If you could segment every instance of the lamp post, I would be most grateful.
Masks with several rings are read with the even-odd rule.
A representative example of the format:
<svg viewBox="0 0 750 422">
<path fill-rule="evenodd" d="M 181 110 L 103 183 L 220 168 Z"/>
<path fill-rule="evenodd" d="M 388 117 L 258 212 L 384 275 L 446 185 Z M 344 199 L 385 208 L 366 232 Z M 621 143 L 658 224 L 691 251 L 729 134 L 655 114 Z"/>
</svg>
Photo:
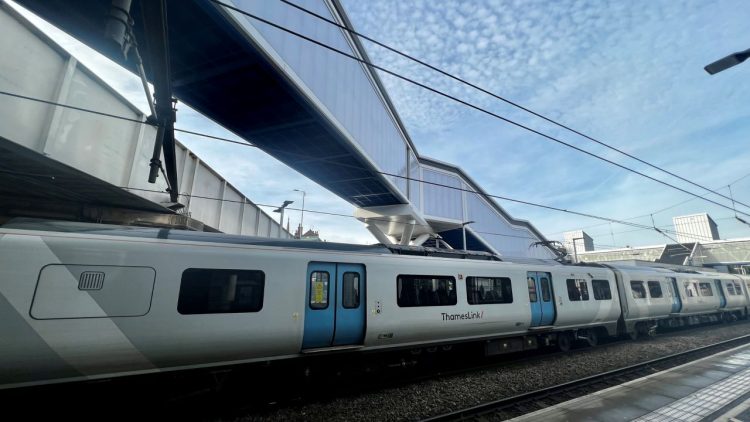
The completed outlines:
<svg viewBox="0 0 750 422">
<path fill-rule="evenodd" d="M 281 206 L 274 210 L 272 211 L 275 212 L 280 213 L 280 226 L 283 230 L 284 210 L 288 205 L 289 205 L 293 203 L 294 201 L 285 200 Z"/>
<path fill-rule="evenodd" d="M 463 246 L 463 251 L 465 252 L 467 251 L 466 244 L 467 244 L 466 237 L 466 225 L 471 224 L 476 222 L 474 221 L 466 221 L 468 222 L 464 222 L 461 224 L 462 228 Z"/>
<path fill-rule="evenodd" d="M 299 238 L 301 239 L 302 236 L 304 212 L 306 192 L 303 190 L 298 189 L 294 189 L 294 191 L 302 193 L 302 202 L 301 215 L 299 229 Z"/>
<path fill-rule="evenodd" d="M 736 52 L 714 62 L 704 67 L 704 70 L 711 75 L 713 75 L 727 69 L 743 62 L 750 57 L 750 49 L 747 50 Z"/>
</svg>

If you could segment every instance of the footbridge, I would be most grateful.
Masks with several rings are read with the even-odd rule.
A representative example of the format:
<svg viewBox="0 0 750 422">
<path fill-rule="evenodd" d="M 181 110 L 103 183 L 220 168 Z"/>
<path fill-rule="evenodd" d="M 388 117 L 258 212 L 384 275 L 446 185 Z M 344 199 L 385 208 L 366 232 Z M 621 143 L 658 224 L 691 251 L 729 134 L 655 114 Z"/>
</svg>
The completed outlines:
<svg viewBox="0 0 750 422">
<path fill-rule="evenodd" d="M 508 256 L 547 258 L 555 256 L 549 247 L 533 247 L 545 238 L 528 222 L 511 217 L 472 180 L 470 175 L 455 165 L 420 156 L 373 68 L 239 12 L 248 13 L 369 62 L 361 42 L 349 33 L 276 0 L 227 0 L 223 3 L 209 0 L 165 0 L 162 30 L 168 41 L 164 56 L 173 96 L 357 207 L 355 214 L 380 242 L 407 245 L 431 244 L 440 247 L 486 251 Z M 20 4 L 137 74 L 139 70 L 136 54 L 123 54 L 123 48 L 104 33 L 108 23 L 118 11 L 127 10 L 131 25 L 127 31 L 142 49 L 153 48 L 154 25 L 149 23 L 150 9 L 143 0 L 19 0 Z M 298 4 L 348 27 L 352 27 L 339 0 L 305 0 Z M 166 65 L 145 64 L 145 78 L 159 85 L 159 75 Z M 171 146 L 164 143 L 164 157 L 169 159 Z"/>
</svg>

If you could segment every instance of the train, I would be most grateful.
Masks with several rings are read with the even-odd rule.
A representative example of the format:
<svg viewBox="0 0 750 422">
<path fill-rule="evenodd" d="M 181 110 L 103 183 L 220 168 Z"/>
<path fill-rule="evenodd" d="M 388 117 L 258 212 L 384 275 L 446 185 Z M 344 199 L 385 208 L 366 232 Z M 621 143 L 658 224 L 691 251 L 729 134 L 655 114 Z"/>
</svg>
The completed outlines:
<svg viewBox="0 0 750 422">
<path fill-rule="evenodd" d="M 487 253 L 406 246 L 360 245 L 263 238 L 169 229 L 19 218 L 0 227 L 0 389 L 275 361 L 336 353 L 352 354 L 449 348 L 457 344 L 478 344 L 488 356 L 550 346 L 566 350 L 576 341 L 594 346 L 606 336 L 650 336 L 660 327 L 674 327 L 709 322 L 731 321 L 748 317 L 748 276 L 716 272 L 601 264 L 565 264 L 547 260 L 509 260 Z"/>
</svg>

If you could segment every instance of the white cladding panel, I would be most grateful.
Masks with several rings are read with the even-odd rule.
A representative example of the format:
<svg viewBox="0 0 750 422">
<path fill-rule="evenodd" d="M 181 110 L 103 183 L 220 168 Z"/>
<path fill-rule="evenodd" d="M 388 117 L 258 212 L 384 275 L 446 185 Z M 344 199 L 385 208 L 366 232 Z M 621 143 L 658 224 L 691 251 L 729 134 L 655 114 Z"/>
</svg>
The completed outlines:
<svg viewBox="0 0 750 422">
<path fill-rule="evenodd" d="M 76 168 L 85 168 L 87 172 L 117 186 L 126 186 L 128 182 L 126 167 L 131 164 L 126 157 L 132 156 L 132 146 L 137 139 L 140 124 L 127 121 L 103 117 L 98 115 L 65 108 L 59 108 L 59 120 L 53 124 L 49 136 L 55 142 L 48 142 L 44 152 L 62 162 Z M 83 108 L 95 110 L 104 110 L 108 113 L 136 120 L 141 116 L 134 109 L 110 92 L 106 87 L 88 76 L 78 66 L 72 75 L 66 95 L 61 95 L 59 102 Z"/>
<path fill-rule="evenodd" d="M 259 209 L 251 204 L 245 204 L 244 207 L 243 219 L 242 230 L 240 234 L 245 235 L 253 236 L 257 235 L 258 221 L 258 217 Z"/>
<path fill-rule="evenodd" d="M 439 217 L 463 222 L 462 192 L 460 191 L 462 185 L 460 179 L 453 175 L 443 172 L 430 169 L 423 167 L 422 172 L 423 180 L 427 182 L 423 187 L 424 207 L 423 211 L 425 215 Z"/>
<path fill-rule="evenodd" d="M 221 213 L 221 222 L 219 226 L 220 231 L 228 233 L 239 233 L 240 229 L 240 212 L 242 208 L 242 202 L 244 198 L 241 194 L 227 185 L 225 191 L 224 196 L 225 202 L 223 202 Z"/>
<path fill-rule="evenodd" d="M 213 177 L 213 173 L 206 166 L 199 166 L 197 170 L 193 186 L 190 208 L 191 217 L 203 222 L 211 227 L 218 228 L 220 210 L 222 202 L 218 200 L 207 198 L 217 198 L 221 196 L 222 182 L 219 178 Z"/>
<path fill-rule="evenodd" d="M 270 226 L 275 223 L 265 214 L 261 214 L 260 217 L 258 231 L 257 235 L 263 237 L 269 237 Z"/>
<path fill-rule="evenodd" d="M 2 31 L 0 38 L 0 90 L 50 101 L 56 100 L 58 87 L 64 72 L 67 57 L 51 48 L 44 40 L 37 37 L 27 27 L 0 8 L 0 27 Z M 4 96 L 0 101 L 0 135 L 32 149 L 36 149 L 45 134 L 46 127 L 53 111 L 52 107 L 36 102 Z"/>
</svg>

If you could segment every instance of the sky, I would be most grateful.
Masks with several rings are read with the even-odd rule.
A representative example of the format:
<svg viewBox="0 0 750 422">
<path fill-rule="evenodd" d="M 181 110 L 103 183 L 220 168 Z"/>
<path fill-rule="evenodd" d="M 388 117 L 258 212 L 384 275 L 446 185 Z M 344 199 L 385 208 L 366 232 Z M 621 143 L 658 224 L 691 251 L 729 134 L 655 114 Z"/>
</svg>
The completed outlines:
<svg viewBox="0 0 750 422">
<path fill-rule="evenodd" d="M 729 182 L 735 198 L 750 205 L 750 171 L 750 62 L 709 77 L 702 67 L 724 55 L 750 47 L 750 13 L 743 1 L 605 1 L 601 0 L 499 1 L 342 0 L 354 29 L 658 166 L 727 195 Z M 420 155 L 460 165 L 488 193 L 614 218 L 649 224 L 671 227 L 672 216 L 708 212 L 718 224 L 721 238 L 750 237 L 750 227 L 735 220 L 732 211 L 710 204 L 565 147 L 382 73 L 382 80 Z M 268 155 L 254 149 L 181 135 L 177 138 L 256 203 L 275 204 L 294 199 L 293 208 L 301 205 L 301 195 L 293 189 L 306 190 L 305 209 L 353 215 L 353 207 Z M 412 63 L 365 41 L 364 45 L 373 62 L 614 161 L 701 195 L 706 191 L 659 172 Z M 593 237 L 598 249 L 672 242 L 657 233 L 517 204 L 498 201 L 512 216 L 530 221 L 550 239 L 562 239 L 562 231 L 583 228 Z M 138 78 L 37 18 L 29 16 L 33 22 L 141 109 L 148 109 Z M 374 240 L 357 220 L 305 212 L 305 226 L 317 229 L 325 240 L 373 244 Z M 228 137 L 234 137 L 182 104 L 178 112 L 177 127 Z M 292 226 L 298 224 L 299 212 L 289 210 Z M 709 198 L 729 204 L 728 200 L 710 194 Z"/>
</svg>

